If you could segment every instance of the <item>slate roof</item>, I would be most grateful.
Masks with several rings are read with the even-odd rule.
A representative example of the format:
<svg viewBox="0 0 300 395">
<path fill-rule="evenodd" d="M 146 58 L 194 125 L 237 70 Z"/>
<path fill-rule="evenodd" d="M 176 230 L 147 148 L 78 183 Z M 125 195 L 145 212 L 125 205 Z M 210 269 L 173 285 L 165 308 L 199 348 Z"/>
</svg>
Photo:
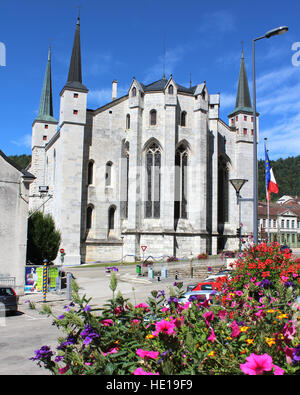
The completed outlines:
<svg viewBox="0 0 300 395">
<path fill-rule="evenodd" d="M 81 57 L 80 33 L 80 20 L 78 16 L 76 26 L 73 46 L 70 64 L 68 75 L 67 83 L 65 84 L 65 88 L 70 88 L 75 90 L 79 90 L 87 92 L 88 90 L 82 83 Z"/>
<path fill-rule="evenodd" d="M 0 155 L 5 161 L 18 170 L 18 171 L 22 173 L 24 178 L 35 179 L 36 177 L 32 174 L 26 170 L 21 168 L 21 167 L 9 158 L 0 150 Z"/>
<path fill-rule="evenodd" d="M 37 120 L 39 120 L 49 122 L 53 122 L 57 123 L 57 121 L 53 116 L 53 107 L 52 90 L 51 67 L 51 49 L 49 48 L 47 65 L 44 79 L 41 97 L 38 115 L 36 119 Z"/>
<path fill-rule="evenodd" d="M 163 78 L 159 80 L 154 82 L 147 85 L 140 83 L 143 88 L 144 92 L 159 91 L 163 91 L 165 88 L 169 80 L 165 78 Z M 187 88 L 183 86 L 176 83 L 175 84 L 176 86 L 178 91 L 181 92 L 187 93 L 194 94 L 195 91 L 197 86 L 191 87 L 192 88 Z"/>
<path fill-rule="evenodd" d="M 250 95 L 247 76 L 245 65 L 243 51 L 241 61 L 239 78 L 237 94 L 236 98 L 235 109 L 227 116 L 229 117 L 239 111 L 248 112 L 253 112 Z"/>
</svg>

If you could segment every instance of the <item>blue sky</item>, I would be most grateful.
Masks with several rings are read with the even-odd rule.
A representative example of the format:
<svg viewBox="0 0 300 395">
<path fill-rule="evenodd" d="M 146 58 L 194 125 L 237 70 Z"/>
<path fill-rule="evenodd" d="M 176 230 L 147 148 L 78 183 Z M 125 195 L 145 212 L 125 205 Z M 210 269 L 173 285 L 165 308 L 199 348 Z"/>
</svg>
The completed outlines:
<svg viewBox="0 0 300 395">
<path fill-rule="evenodd" d="M 33 1 L 11 0 L 0 4 L 0 50 L 5 44 L 6 52 L 5 66 L 0 66 L 0 132 L 1 140 L 0 149 L 7 155 L 30 153 L 31 125 L 37 114 L 46 64 L 49 42 L 52 48 L 52 71 L 54 106 L 54 116 L 58 119 L 60 92 L 66 81 L 74 36 L 75 24 L 80 3 L 83 82 L 89 89 L 88 107 L 94 109 L 111 101 L 111 80 L 118 79 L 118 97 L 126 94 L 133 77 L 145 84 L 161 79 L 163 72 L 163 55 L 165 46 L 165 71 L 167 78 L 172 73 L 176 82 L 189 87 L 190 75 L 193 85 L 205 81 L 210 94 L 221 92 L 221 118 L 228 124 L 227 116 L 234 107 L 240 63 L 242 41 L 250 90 L 252 98 L 252 39 L 264 35 L 268 30 L 285 24 L 290 28 L 287 34 L 256 42 L 256 66 L 257 110 L 260 114 L 260 140 L 258 148 L 258 157 L 263 158 L 263 139 L 267 137 L 270 160 L 300 155 L 300 27 L 299 20 L 300 4 L 295 0 L 276 1 L 263 1 L 217 0 L 211 3 L 198 0 L 148 0 L 138 1 L 134 0 L 107 2 L 97 0 L 73 1 L 69 0 Z"/>
</svg>

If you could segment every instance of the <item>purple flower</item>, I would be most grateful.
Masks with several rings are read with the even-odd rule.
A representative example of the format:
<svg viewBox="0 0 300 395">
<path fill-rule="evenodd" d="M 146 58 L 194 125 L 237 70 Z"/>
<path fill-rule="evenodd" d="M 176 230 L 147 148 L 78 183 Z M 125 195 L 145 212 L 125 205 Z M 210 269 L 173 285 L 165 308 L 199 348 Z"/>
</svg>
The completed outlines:
<svg viewBox="0 0 300 395">
<path fill-rule="evenodd" d="M 61 320 L 65 318 L 64 315 L 61 315 L 56 318 L 59 320 Z"/>
<path fill-rule="evenodd" d="M 39 349 L 34 351 L 36 356 L 29 359 L 34 361 L 37 360 L 50 359 L 53 354 L 49 346 L 43 346 Z"/>
<path fill-rule="evenodd" d="M 284 283 L 284 286 L 287 287 L 296 287 L 296 285 L 293 281 L 289 281 L 288 283 L 288 281 Z"/>
<path fill-rule="evenodd" d="M 293 353 L 293 358 L 292 365 L 294 366 L 298 363 L 300 362 L 300 344 L 299 344 L 294 348 Z"/>
<path fill-rule="evenodd" d="M 173 301 L 173 303 L 178 303 L 179 302 L 178 298 L 171 296 L 170 297 L 168 300 L 168 302 L 170 305 Z"/>
<path fill-rule="evenodd" d="M 83 344 L 85 346 L 91 343 L 93 339 L 99 337 L 99 333 L 98 335 L 93 328 L 89 325 L 85 325 L 84 329 L 80 334 L 80 336 L 84 339 Z"/>
<path fill-rule="evenodd" d="M 267 288 L 272 286 L 270 285 L 273 285 L 271 281 L 267 279 L 263 279 L 260 283 L 260 287 L 263 288 Z"/>
<path fill-rule="evenodd" d="M 67 346 L 75 344 L 76 340 L 73 335 L 69 335 L 66 340 L 66 341 L 61 343 L 57 348 L 59 350 L 65 350 L 65 349 Z"/>
<path fill-rule="evenodd" d="M 91 310 L 91 307 L 88 305 L 86 305 L 86 307 L 84 309 L 85 312 L 87 312 Z"/>
</svg>

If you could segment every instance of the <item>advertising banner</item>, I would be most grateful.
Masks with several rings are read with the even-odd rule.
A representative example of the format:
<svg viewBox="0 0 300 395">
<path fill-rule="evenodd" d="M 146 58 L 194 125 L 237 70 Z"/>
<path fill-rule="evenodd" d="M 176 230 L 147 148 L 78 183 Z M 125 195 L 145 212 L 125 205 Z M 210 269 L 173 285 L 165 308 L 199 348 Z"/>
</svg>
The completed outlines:
<svg viewBox="0 0 300 395">
<path fill-rule="evenodd" d="M 24 293 L 35 293 L 42 292 L 43 284 L 43 266 L 38 266 L 33 265 L 29 266 L 25 266 L 25 286 Z M 52 291 L 57 289 L 57 284 L 59 283 L 56 278 L 59 278 L 60 268 L 52 266 L 47 267 L 48 273 L 48 291 Z"/>
</svg>

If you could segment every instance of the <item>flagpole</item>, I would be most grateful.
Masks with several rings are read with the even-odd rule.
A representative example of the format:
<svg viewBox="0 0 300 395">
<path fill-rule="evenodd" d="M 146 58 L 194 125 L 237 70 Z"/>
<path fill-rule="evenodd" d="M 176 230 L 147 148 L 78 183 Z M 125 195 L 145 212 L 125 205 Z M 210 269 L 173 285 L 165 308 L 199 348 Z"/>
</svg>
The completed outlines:
<svg viewBox="0 0 300 395">
<path fill-rule="evenodd" d="M 267 244 L 269 244 L 270 237 L 269 232 L 270 232 L 269 223 L 269 206 L 270 196 L 269 194 L 267 182 L 265 184 L 266 188 L 266 192 L 267 206 Z M 266 149 L 266 142 L 267 138 L 264 138 L 265 147 L 265 151 L 268 152 Z"/>
</svg>

